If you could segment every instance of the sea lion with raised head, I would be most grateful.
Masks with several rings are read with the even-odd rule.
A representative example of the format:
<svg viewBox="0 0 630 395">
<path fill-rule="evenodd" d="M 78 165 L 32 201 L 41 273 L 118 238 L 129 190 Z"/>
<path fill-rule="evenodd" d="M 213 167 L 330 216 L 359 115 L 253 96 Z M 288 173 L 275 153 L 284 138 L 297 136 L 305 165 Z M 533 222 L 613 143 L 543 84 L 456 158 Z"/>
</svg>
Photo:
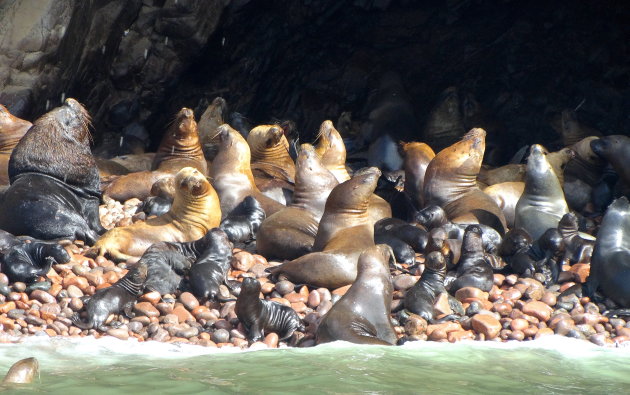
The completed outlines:
<svg viewBox="0 0 630 395">
<path fill-rule="evenodd" d="M 92 244 L 104 230 L 100 222 L 99 207 L 101 197 L 99 172 L 90 150 L 91 137 L 89 130 L 90 118 L 86 110 L 76 100 L 69 98 L 65 103 L 40 117 L 15 147 L 9 160 L 9 174 L 11 185 L 4 194 L 4 199 L 0 209 L 0 228 L 16 235 L 26 235 L 41 239 L 80 239 Z"/>
<path fill-rule="evenodd" d="M 493 270 L 485 255 L 482 242 L 482 231 L 479 226 L 474 224 L 467 227 L 464 236 L 461 249 L 461 256 L 457 266 L 457 277 L 447 288 L 451 294 L 455 294 L 460 288 L 467 287 L 474 287 L 486 292 L 492 290 L 493 280 Z"/>
<path fill-rule="evenodd" d="M 515 210 L 515 227 L 521 227 L 526 230 L 535 242 L 548 228 L 556 228 L 562 216 L 568 212 L 568 207 L 564 197 L 564 193 L 558 178 L 547 159 L 544 148 L 536 143 L 531 148 L 527 166 L 527 171 L 524 191 L 517 203 Z"/>
<path fill-rule="evenodd" d="M 397 339 L 390 317 L 393 289 L 389 267 L 394 255 L 388 246 L 380 244 L 371 247 L 362 252 L 358 259 L 358 270 L 356 279 L 348 290 L 331 308 L 322 318 L 318 327 L 316 335 L 318 344 L 339 340 L 362 344 L 394 345 Z"/>
<path fill-rule="evenodd" d="M 478 127 L 469 131 L 460 141 L 440 151 L 429 164 L 426 171 L 424 183 L 424 200 L 426 205 L 438 205 L 443 207 L 449 219 L 454 222 L 471 223 L 475 222 L 489 226 L 493 228 L 502 235 L 506 230 L 506 222 L 503 213 L 492 198 L 481 191 L 477 185 L 476 178 L 479 172 L 485 148 L 485 140 L 486 132 Z"/>
<path fill-rule="evenodd" d="M 214 186 L 220 198 L 222 214 L 225 219 L 246 196 L 253 196 L 261 205 L 268 217 L 286 206 L 262 194 L 256 185 L 250 164 L 251 160 L 251 154 L 249 146 L 245 140 L 238 132 L 225 123 L 217 129 L 217 137 L 220 142 L 219 150 L 211 166 L 211 177 Z"/>
<path fill-rule="evenodd" d="M 598 233 L 591 261 L 590 274 L 584 286 L 585 294 L 591 298 L 598 289 L 621 307 L 627 310 L 630 306 L 630 203 L 626 197 L 622 197 L 615 200 L 608 208 L 602 220 Z"/>
<path fill-rule="evenodd" d="M 304 328 L 296 312 L 291 308 L 277 302 L 259 299 L 259 295 L 261 291 L 261 284 L 256 278 L 246 277 L 243 280 L 240 293 L 235 304 L 235 312 L 239 320 L 244 326 L 248 340 L 253 341 L 258 341 L 262 339 L 264 335 L 273 332 L 278 334 L 279 340 L 283 340 L 289 338 L 297 330 L 304 331 Z"/>
<path fill-rule="evenodd" d="M 32 382 L 35 376 L 39 374 L 39 364 L 37 359 L 33 357 L 29 357 L 18 361 L 12 365 L 2 381 L 3 384 L 27 384 Z"/>
<path fill-rule="evenodd" d="M 165 178 L 171 178 L 180 170 L 185 167 L 193 167 L 204 175 L 208 174 L 206 161 L 203 155 L 199 138 L 198 130 L 193 111 L 184 107 L 179 111 L 174 120 L 163 136 L 152 162 L 150 171 L 144 171 L 127 174 L 115 179 L 106 188 L 103 194 L 119 201 L 125 201 L 134 197 L 143 200 L 149 197 L 153 185 Z"/>
<path fill-rule="evenodd" d="M 219 126 L 225 123 L 228 112 L 227 103 L 222 97 L 216 97 L 212 102 L 205 110 L 201 116 L 198 123 L 199 136 L 201 141 L 203 153 L 209 164 L 210 164 L 218 152 L 219 142 L 216 135 L 216 131 Z"/>
<path fill-rule="evenodd" d="M 252 129 L 247 136 L 247 142 L 251 151 L 251 169 L 256 185 L 261 192 L 267 196 L 283 204 L 290 202 L 295 181 L 295 165 L 289 153 L 289 144 L 280 125 L 260 125 Z"/>
<path fill-rule="evenodd" d="M 416 142 L 404 143 L 401 146 L 404 155 L 404 160 L 403 164 L 405 175 L 404 192 L 410 199 L 415 209 L 418 210 L 424 208 L 423 192 L 426 169 L 431 160 L 435 157 L 435 153 L 430 146 L 424 143 Z"/>
<path fill-rule="evenodd" d="M 100 238 L 91 251 L 100 255 L 109 254 L 114 260 L 126 260 L 132 257 L 139 257 L 154 243 L 162 241 L 177 242 L 186 242 L 196 240 L 204 236 L 207 231 L 220 225 L 221 211 L 218 195 L 205 176 L 196 169 L 187 167 L 178 172 L 175 177 L 176 194 L 171 209 L 161 216 L 147 219 L 144 223 L 140 221 L 128 226 L 111 229 Z"/>
<path fill-rule="evenodd" d="M 265 257 L 276 257 L 282 259 L 294 259 L 311 252 L 321 217 L 324 212 L 327 198 L 332 190 L 338 183 L 334 175 L 323 166 L 312 145 L 308 144 L 302 144 L 296 163 L 296 179 L 293 200 L 287 207 L 267 218 L 262 224 L 257 234 L 257 251 Z"/>
<path fill-rule="evenodd" d="M 9 111 L 6 107 L 0 104 L 0 185 L 9 185 L 8 164 L 13 149 L 18 143 L 32 125 L 32 123 L 14 116 Z"/>
<path fill-rule="evenodd" d="M 322 163 L 337 179 L 341 183 L 351 178 L 346 168 L 346 151 L 345 146 L 340 134 L 334 127 L 331 121 L 327 120 L 321 124 L 318 136 L 318 142 L 314 149 L 321 158 Z M 374 194 L 370 198 L 368 211 L 371 221 L 374 223 L 383 218 L 388 218 L 392 216 L 392 212 L 389 203 L 379 196 Z"/>
<path fill-rule="evenodd" d="M 367 214 L 370 197 L 374 190 L 381 173 L 377 168 L 369 168 L 355 174 L 353 178 L 336 186 L 332 191 L 327 199 L 324 213 L 320 222 L 314 242 L 313 252 L 278 266 L 271 268 L 272 274 L 285 276 L 295 283 L 304 283 L 321 287 L 336 288 L 350 284 L 355 280 L 357 273 L 357 258 L 365 249 L 374 245 L 373 236 L 374 228 Z"/>
<path fill-rule="evenodd" d="M 428 322 L 432 322 L 434 318 L 434 305 L 437 298 L 441 293 L 446 292 L 444 284 L 446 273 L 446 260 L 440 251 L 433 251 L 427 255 L 424 263 L 425 267 L 419 280 L 409 289 L 405 292 L 404 305 L 405 309 L 424 318 Z"/>
</svg>

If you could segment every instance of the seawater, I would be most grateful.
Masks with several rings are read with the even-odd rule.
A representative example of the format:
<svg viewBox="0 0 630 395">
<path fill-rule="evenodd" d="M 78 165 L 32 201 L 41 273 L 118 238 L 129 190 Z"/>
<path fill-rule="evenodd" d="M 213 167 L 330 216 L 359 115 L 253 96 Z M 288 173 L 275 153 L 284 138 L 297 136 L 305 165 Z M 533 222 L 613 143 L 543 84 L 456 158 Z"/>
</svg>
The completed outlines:
<svg viewBox="0 0 630 395">
<path fill-rule="evenodd" d="M 339 342 L 306 349 L 285 349 L 250 351 L 218 349 L 152 342 L 122 341 L 112 338 L 91 338 L 75 339 L 31 337 L 20 343 L 0 345 L 0 377 L 19 359 L 35 356 L 40 362 L 40 377 L 33 384 L 1 387 L 6 393 L 119 394 L 260 393 L 344 394 L 351 393 L 390 394 L 615 394 L 630 393 L 630 348 L 601 348 L 587 342 L 555 336 L 550 336 L 531 342 L 489 343 L 473 342 L 453 344 L 426 342 L 416 342 L 397 347 L 361 346 Z"/>
</svg>

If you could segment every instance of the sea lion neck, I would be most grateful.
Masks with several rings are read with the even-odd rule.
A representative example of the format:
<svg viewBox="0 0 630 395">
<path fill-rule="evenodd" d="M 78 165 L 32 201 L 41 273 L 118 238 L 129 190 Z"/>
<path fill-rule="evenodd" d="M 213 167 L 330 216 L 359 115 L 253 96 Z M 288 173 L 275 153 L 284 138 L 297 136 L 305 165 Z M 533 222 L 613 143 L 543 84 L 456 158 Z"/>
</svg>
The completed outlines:
<svg viewBox="0 0 630 395">
<path fill-rule="evenodd" d="M 322 163 L 327 169 L 333 173 L 340 183 L 350 179 L 350 177 L 345 166 L 346 158 L 346 151 L 344 142 L 339 133 L 334 127 L 331 121 L 324 121 L 320 127 L 319 140 L 315 148 L 316 151 L 321 158 Z"/>
<path fill-rule="evenodd" d="M 310 144 L 302 144 L 296 163 L 296 170 L 295 185 L 293 193 L 293 198 L 290 206 L 298 208 L 306 209 L 312 212 L 317 212 L 320 217 L 324 210 L 326 201 L 331 191 L 338 183 L 336 177 L 322 165 L 321 161 Z"/>
<path fill-rule="evenodd" d="M 245 175 L 250 181 L 253 187 L 255 188 L 254 178 L 251 169 L 251 154 L 249 146 L 242 136 L 228 125 L 224 124 L 216 130 L 221 136 L 220 150 L 212 163 L 212 174 L 214 179 L 223 173 L 230 173 L 237 172 Z"/>
</svg>

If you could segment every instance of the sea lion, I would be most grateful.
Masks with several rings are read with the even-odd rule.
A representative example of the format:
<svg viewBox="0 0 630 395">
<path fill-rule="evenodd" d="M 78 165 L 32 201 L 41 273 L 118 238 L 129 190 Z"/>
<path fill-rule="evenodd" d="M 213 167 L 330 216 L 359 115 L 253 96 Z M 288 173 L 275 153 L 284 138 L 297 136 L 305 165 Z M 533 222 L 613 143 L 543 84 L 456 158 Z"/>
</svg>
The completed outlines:
<svg viewBox="0 0 630 395">
<path fill-rule="evenodd" d="M 218 226 L 221 218 L 221 210 L 218 195 L 206 178 L 198 170 L 191 167 L 186 167 L 178 172 L 175 177 L 176 193 L 172 207 L 166 214 L 127 226 L 112 229 L 103 235 L 94 246 L 91 253 L 95 252 L 99 255 L 109 254 L 114 260 L 126 260 L 132 257 L 140 257 L 151 244 L 162 241 L 177 242 L 184 242 L 196 240 L 204 236 L 208 230 Z"/>
<path fill-rule="evenodd" d="M 225 123 L 219 127 L 216 131 L 220 144 L 219 151 L 212 163 L 211 174 L 213 185 L 220 197 L 221 209 L 224 218 L 247 196 L 253 196 L 262 206 L 267 216 L 269 216 L 285 207 L 276 201 L 262 194 L 256 185 L 250 165 L 251 155 L 249 146 L 243 137 L 235 130 Z"/>
<path fill-rule="evenodd" d="M 373 90 L 369 96 L 365 111 L 368 115 L 367 120 L 363 123 L 360 136 L 365 142 L 370 143 L 370 149 L 372 149 L 374 144 L 381 138 L 387 136 L 389 140 L 411 139 L 416 137 L 417 123 L 413 107 L 406 92 L 404 84 L 401 77 L 398 73 L 391 71 L 387 71 L 381 77 L 377 89 Z M 397 169 L 388 169 L 392 171 Z"/>
<path fill-rule="evenodd" d="M 261 206 L 255 198 L 251 196 L 247 196 L 228 216 L 221 221 L 220 227 L 227 235 L 229 240 L 233 243 L 245 243 L 256 239 L 256 235 L 261 225 L 265 219 L 265 213 Z"/>
<path fill-rule="evenodd" d="M 503 213 L 491 197 L 482 192 L 476 184 L 476 177 L 479 172 L 485 148 L 485 140 L 486 132 L 478 127 L 469 131 L 460 141 L 440 151 L 429 164 L 426 171 L 424 183 L 424 200 L 426 205 L 433 204 L 442 206 L 450 219 L 454 222 L 466 223 L 477 222 L 493 228 L 502 235 L 506 232 L 506 222 Z"/>
<path fill-rule="evenodd" d="M 463 240 L 464 233 L 467 226 L 475 222 L 469 221 L 462 221 L 462 223 L 453 223 L 448 220 L 445 210 L 436 205 L 428 205 L 423 209 L 415 213 L 413 217 L 416 223 L 430 230 L 437 227 L 443 228 L 446 232 L 449 239 Z M 485 252 L 494 253 L 500 245 L 502 238 L 498 232 L 490 226 L 478 224 L 482 230 L 482 238 Z"/>
<path fill-rule="evenodd" d="M 69 98 L 65 103 L 40 117 L 14 148 L 9 161 L 9 174 L 11 185 L 4 194 L 4 200 L 0 210 L 0 228 L 17 235 L 27 235 L 40 239 L 55 239 L 59 238 L 78 239 L 93 243 L 104 230 L 100 222 L 99 207 L 101 197 L 99 172 L 90 150 L 89 114 L 76 100 Z"/>
<path fill-rule="evenodd" d="M 377 233 L 387 233 L 401 240 L 410 246 L 415 252 L 423 252 L 428 240 L 428 233 L 424 227 L 415 226 L 396 218 L 386 218 L 377 222 L 374 226 L 375 237 Z"/>
<path fill-rule="evenodd" d="M 474 287 L 486 292 L 491 291 L 493 284 L 493 271 L 485 255 L 482 242 L 482 229 L 477 225 L 474 224 L 467 227 L 464 236 L 461 249 L 461 256 L 457 266 L 457 276 L 455 280 L 446 287 L 452 295 L 460 289 L 464 287 Z"/>
<path fill-rule="evenodd" d="M 578 217 L 573 213 L 568 213 L 563 216 L 558 224 L 558 230 L 563 239 L 565 250 L 564 258 L 563 261 L 567 262 L 571 265 L 578 263 L 590 263 L 595 243 L 594 239 L 591 240 L 581 237 L 578 228 Z"/>
<path fill-rule="evenodd" d="M 12 365 L 1 383 L 6 384 L 27 384 L 32 382 L 35 376 L 39 374 L 39 364 L 37 359 L 33 357 L 29 357 L 18 361 Z"/>
<path fill-rule="evenodd" d="M 410 199 L 415 209 L 418 210 L 424 208 L 423 192 L 426 169 L 431 160 L 435 157 L 435 153 L 430 146 L 424 143 L 416 142 L 404 143 L 401 146 L 404 155 L 404 164 L 405 178 L 404 189 L 405 193 Z"/>
<path fill-rule="evenodd" d="M 143 287 L 147 276 L 147 265 L 137 265 L 132 268 L 119 280 L 110 287 L 99 289 L 91 296 L 83 299 L 87 304 L 85 311 L 87 314 L 87 321 L 83 322 L 77 313 L 71 317 L 74 325 L 82 329 L 90 329 L 94 328 L 103 331 L 107 330 L 105 323 L 110 314 L 120 314 L 122 311 L 127 317 L 132 318 L 134 314 L 132 310 L 138 296 L 142 294 Z"/>
<path fill-rule="evenodd" d="M 208 232 L 205 238 L 207 239 L 208 245 L 198 257 L 196 261 L 191 268 L 189 274 L 189 282 L 194 295 L 200 297 L 210 299 L 215 299 L 219 293 L 219 287 L 225 280 L 233 257 L 232 252 L 233 245 L 228 238 L 228 236 L 221 228 L 215 228 Z"/>
<path fill-rule="evenodd" d="M 144 171 L 127 174 L 115 179 L 106 188 L 103 194 L 119 201 L 125 201 L 134 197 L 143 200 L 149 197 L 153 185 L 163 179 L 172 177 L 180 170 L 185 167 L 194 167 L 204 175 L 208 175 L 207 164 L 202 151 L 193 111 L 184 107 L 178 113 L 170 126 L 165 133 L 151 164 L 151 171 Z"/>
<path fill-rule="evenodd" d="M 283 204 L 290 202 L 295 180 L 295 165 L 289 153 L 289 144 L 280 125 L 260 125 L 252 129 L 247 136 L 247 142 L 251 151 L 251 169 L 256 185 L 263 194 Z"/>
<path fill-rule="evenodd" d="M 437 251 L 441 253 L 445 260 L 446 269 L 451 270 L 456 266 L 460 258 L 461 248 L 461 241 L 459 240 L 448 238 L 448 234 L 443 227 L 437 227 L 429 230 L 427 244 L 424 251 L 425 256 L 435 251 Z"/>
<path fill-rule="evenodd" d="M 312 145 L 308 144 L 302 144 L 296 163 L 296 173 L 293 200 L 287 207 L 268 217 L 262 224 L 257 234 L 257 251 L 265 257 L 276 257 L 282 259 L 294 259 L 311 252 L 321 217 L 324 212 L 327 198 L 332 190 L 338 183 L 334 175 L 323 166 Z"/>
<path fill-rule="evenodd" d="M 533 277 L 535 270 L 534 263 L 534 259 L 529 255 L 530 249 L 533 243 L 531 236 L 522 228 L 512 228 L 505 235 L 498 251 L 498 255 L 502 257 L 506 263 L 512 270 L 516 274 L 527 277 Z"/>
<path fill-rule="evenodd" d="M 428 322 L 432 322 L 434 318 L 434 305 L 437 298 L 441 293 L 446 292 L 444 281 L 446 273 L 446 262 L 444 257 L 440 251 L 433 251 L 427 255 L 424 263 L 425 267 L 419 280 L 409 289 L 405 292 L 404 305 L 405 309 L 424 318 Z"/>
<path fill-rule="evenodd" d="M 371 247 L 362 252 L 358 259 L 358 270 L 356 279 L 348 290 L 331 308 L 321 319 L 316 335 L 318 344 L 339 340 L 362 344 L 394 345 L 397 339 L 390 317 L 393 289 L 389 268 L 389 264 L 393 258 L 393 253 L 388 246 L 380 244 Z"/>
<path fill-rule="evenodd" d="M 618 174 L 613 170 L 611 166 L 607 166 L 604 170 L 600 178 L 591 191 L 591 200 L 593 204 L 595 212 L 603 214 L 606 210 L 606 209 L 614 199 L 615 186 L 619 179 Z"/>
<path fill-rule="evenodd" d="M 219 141 L 216 137 L 216 131 L 219 126 L 225 123 L 226 117 L 228 113 L 227 102 L 221 97 L 216 97 L 206 109 L 201 116 L 198 124 L 199 134 L 202 146 L 203 153 L 210 164 L 218 152 Z"/>
<path fill-rule="evenodd" d="M 524 190 L 525 186 L 525 182 L 506 182 L 492 185 L 482 190 L 495 201 L 504 214 L 508 228 L 514 228 L 515 212 L 515 208 L 518 201 Z"/>
<path fill-rule="evenodd" d="M 386 172 L 395 172 L 401 169 L 403 165 L 403 160 L 400 154 L 398 145 L 389 133 L 386 133 L 378 138 L 370 144 L 367 156 L 367 160 L 368 166 L 374 166 L 379 168 Z"/>
<path fill-rule="evenodd" d="M 314 149 L 320 157 L 322 163 L 337 179 L 341 183 L 351 178 L 346 168 L 346 151 L 343 139 L 330 120 L 326 120 L 321 124 L 317 139 L 318 143 Z M 383 218 L 388 218 L 392 216 L 392 212 L 389 203 L 379 196 L 375 195 L 370 197 L 369 210 L 369 216 L 373 223 Z"/>
<path fill-rule="evenodd" d="M 283 340 L 292 336 L 295 330 L 304 331 L 304 328 L 296 312 L 291 308 L 277 302 L 259 299 L 261 288 L 260 282 L 254 278 L 246 277 L 243 280 L 240 293 L 235 304 L 235 312 L 239 320 L 244 326 L 247 336 L 250 341 L 257 341 L 263 338 L 265 333 L 274 332 L 278 334 L 279 340 Z"/>
<path fill-rule="evenodd" d="M 621 181 L 630 187 L 630 167 L 626 161 L 630 156 L 630 137 L 622 135 L 609 135 L 591 141 L 590 146 L 593 152 L 610 163 L 615 171 L 619 176 Z"/>
<path fill-rule="evenodd" d="M 524 182 L 526 170 L 526 167 L 522 164 L 513 164 L 512 163 L 495 168 L 490 168 L 487 166 L 483 165 L 478 175 L 478 182 L 488 186 L 490 186 L 501 183 L 510 182 Z"/>
<path fill-rule="evenodd" d="M 536 241 L 548 228 L 556 228 L 562 216 L 568 212 L 568 208 L 560 182 L 547 159 L 542 146 L 535 144 L 531 148 L 528 160 L 524 191 L 516 205 L 514 226 L 524 228 L 531 236 Z"/>
<path fill-rule="evenodd" d="M 564 146 L 568 147 L 589 136 L 601 136 L 601 133 L 595 129 L 587 126 L 577 120 L 577 114 L 575 110 L 566 109 L 561 112 L 560 119 L 559 132 L 561 136 Z"/>
<path fill-rule="evenodd" d="M 377 168 L 369 168 L 355 174 L 353 178 L 336 186 L 332 191 L 327 199 L 324 213 L 320 222 L 314 242 L 313 252 L 278 266 L 271 268 L 272 274 L 285 276 L 295 283 L 305 283 L 320 287 L 335 288 L 350 284 L 355 280 L 357 273 L 357 259 L 361 252 L 374 245 L 373 236 L 374 228 L 367 214 L 369 199 L 376 185 L 381 173 Z"/>
<path fill-rule="evenodd" d="M 424 129 L 423 139 L 432 147 L 438 151 L 455 143 L 465 134 L 465 129 L 463 115 L 460 106 L 460 96 L 457 87 L 447 87 L 440 95 L 436 104 L 431 111 Z"/>
<path fill-rule="evenodd" d="M 630 308 L 630 203 L 625 196 L 615 200 L 608 208 L 603 218 L 598 233 L 591 260 L 590 274 L 584 286 L 584 291 L 586 295 L 592 298 L 597 289 L 624 309 Z"/>
<path fill-rule="evenodd" d="M 18 282 L 31 283 L 35 281 L 41 276 L 45 277 L 50 270 L 53 264 L 63 264 L 70 261 L 71 257 L 67 251 L 60 245 L 56 243 L 48 243 L 36 240 L 28 242 L 23 242 L 16 239 L 18 241 L 2 252 L 0 259 L 0 268 L 2 272 L 6 274 L 11 283 Z"/>
<path fill-rule="evenodd" d="M 606 161 L 594 152 L 591 147 L 591 142 L 600 139 L 595 136 L 589 136 L 572 145 L 571 148 L 575 153 L 575 157 L 567 163 L 564 174 L 568 178 L 579 179 L 585 182 L 589 185 L 594 186 L 597 182 L 606 165 Z"/>
<path fill-rule="evenodd" d="M 8 164 L 13 149 L 18 143 L 32 125 L 32 123 L 14 116 L 9 111 L 6 107 L 0 104 L 0 185 L 9 185 Z"/>
</svg>

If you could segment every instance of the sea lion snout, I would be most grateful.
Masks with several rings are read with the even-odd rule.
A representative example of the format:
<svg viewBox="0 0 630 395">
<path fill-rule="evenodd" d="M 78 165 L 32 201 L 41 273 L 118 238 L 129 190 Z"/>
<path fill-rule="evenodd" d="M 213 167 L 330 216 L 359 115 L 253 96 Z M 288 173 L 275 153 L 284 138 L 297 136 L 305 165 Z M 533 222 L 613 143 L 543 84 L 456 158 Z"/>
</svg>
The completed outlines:
<svg viewBox="0 0 630 395">
<path fill-rule="evenodd" d="M 194 117 L 194 113 L 191 109 L 184 107 L 180 110 L 180 115 L 186 118 L 192 118 Z"/>
</svg>

